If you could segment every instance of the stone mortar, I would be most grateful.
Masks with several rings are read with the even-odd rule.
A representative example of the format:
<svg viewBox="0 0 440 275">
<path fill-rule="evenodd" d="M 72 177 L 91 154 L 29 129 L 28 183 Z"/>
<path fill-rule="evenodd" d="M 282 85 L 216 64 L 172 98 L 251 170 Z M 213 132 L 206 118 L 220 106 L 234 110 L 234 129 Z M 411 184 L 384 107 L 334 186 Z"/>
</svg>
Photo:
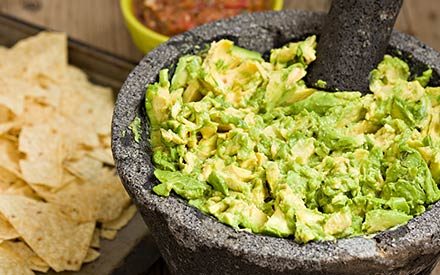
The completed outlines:
<svg viewBox="0 0 440 275">
<path fill-rule="evenodd" d="M 307 82 L 312 86 L 317 86 L 317 81 L 322 80 L 326 82 L 325 88 L 330 91 L 345 90 L 357 90 L 365 93 L 369 91 L 369 74 L 384 57 L 394 24 L 402 4 L 403 0 L 332 0 L 331 8 L 323 25 L 320 40 L 317 49 L 318 58 L 309 69 L 307 76 Z"/>
<path fill-rule="evenodd" d="M 329 242 L 312 242 L 305 245 L 296 244 L 293 240 L 252 234 L 235 230 L 189 206 L 181 199 L 176 196 L 160 197 L 150 191 L 157 182 L 153 175 L 154 168 L 150 159 L 151 151 L 148 141 L 148 122 L 145 117 L 144 102 L 146 84 L 155 82 L 158 78 L 159 70 L 174 65 L 180 56 L 193 52 L 196 46 L 202 47 L 211 41 L 226 38 L 233 40 L 240 46 L 267 54 L 270 49 L 280 46 L 290 41 L 299 40 L 310 34 L 317 34 L 325 15 L 318 13 L 294 11 L 285 11 L 242 15 L 231 19 L 212 23 L 174 37 L 148 54 L 130 74 L 118 96 L 113 119 L 112 132 L 112 148 L 118 171 L 123 183 L 139 209 L 171 271 L 177 274 L 429 274 L 437 261 L 440 253 L 440 203 L 436 203 L 422 215 L 413 219 L 407 224 L 396 229 L 387 231 L 370 238 L 358 237 Z M 427 65 L 433 68 L 434 76 L 431 85 L 439 85 L 440 63 L 440 54 L 410 36 L 394 32 L 391 39 L 389 51 L 399 55 L 409 62 L 415 73 L 422 71 Z M 129 127 L 136 115 L 142 119 L 142 139 L 139 143 L 135 142 Z"/>
</svg>

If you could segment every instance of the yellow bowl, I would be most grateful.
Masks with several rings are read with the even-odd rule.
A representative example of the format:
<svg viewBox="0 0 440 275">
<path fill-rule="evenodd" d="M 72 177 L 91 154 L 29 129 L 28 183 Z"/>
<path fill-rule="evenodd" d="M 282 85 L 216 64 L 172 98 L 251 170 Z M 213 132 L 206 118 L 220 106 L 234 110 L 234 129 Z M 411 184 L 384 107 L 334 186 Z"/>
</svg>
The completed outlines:
<svg viewBox="0 0 440 275">
<path fill-rule="evenodd" d="M 133 0 L 120 0 L 120 7 L 127 27 L 134 43 L 137 47 L 140 50 L 144 53 L 146 53 L 165 41 L 169 39 L 169 37 L 154 31 L 148 28 L 139 21 L 134 14 L 133 9 Z M 282 9 L 284 0 L 272 0 L 272 9 L 277 11 Z"/>
</svg>

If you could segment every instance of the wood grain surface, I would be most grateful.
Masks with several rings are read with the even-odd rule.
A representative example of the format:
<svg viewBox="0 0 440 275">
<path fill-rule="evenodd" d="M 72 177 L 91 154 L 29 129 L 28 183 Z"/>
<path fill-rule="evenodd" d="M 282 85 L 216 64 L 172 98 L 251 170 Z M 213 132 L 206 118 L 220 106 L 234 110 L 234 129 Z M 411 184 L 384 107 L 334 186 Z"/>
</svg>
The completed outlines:
<svg viewBox="0 0 440 275">
<path fill-rule="evenodd" d="M 143 56 L 132 43 L 128 32 L 125 27 L 119 7 L 119 1 L 115 0 L 0 0 L 0 11 L 39 25 L 52 29 L 67 32 L 71 37 L 90 44 L 97 47 L 132 60 L 138 60 Z"/>
<path fill-rule="evenodd" d="M 72 37 L 113 53 L 135 61 L 140 59 L 142 55 L 134 46 L 124 25 L 121 13 L 120 13 L 118 0 L 0 0 L 0 11 L 10 14 L 22 19 L 56 30 L 65 31 Z M 440 0 L 405 0 L 396 25 L 397 29 L 415 36 L 433 48 L 440 50 Z M 285 9 L 297 9 L 321 11 L 327 11 L 331 0 L 285 0 Z"/>
</svg>

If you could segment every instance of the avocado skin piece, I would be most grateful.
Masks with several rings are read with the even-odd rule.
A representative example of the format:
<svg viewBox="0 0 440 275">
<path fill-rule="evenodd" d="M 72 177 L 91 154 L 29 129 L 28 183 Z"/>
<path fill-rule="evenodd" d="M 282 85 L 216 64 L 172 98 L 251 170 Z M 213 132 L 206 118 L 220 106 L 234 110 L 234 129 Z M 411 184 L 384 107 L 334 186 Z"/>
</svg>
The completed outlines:
<svg viewBox="0 0 440 275">
<path fill-rule="evenodd" d="M 161 71 L 158 82 L 147 86 L 145 105 L 151 128 L 150 140 L 152 145 L 156 177 L 160 183 L 154 186 L 152 191 L 161 196 L 169 196 L 172 192 L 187 200 L 190 205 L 238 230 L 292 239 L 300 243 L 374 234 L 407 223 L 412 217 L 422 214 L 428 206 L 440 199 L 440 87 L 428 87 L 432 72 L 428 70 L 410 80 L 409 66 L 398 58 L 386 55 L 383 60 L 370 75 L 370 94 L 342 91 L 327 93 L 324 83 L 320 89 L 308 88 L 304 80 L 309 66 L 315 59 L 316 37 L 312 36 L 303 41 L 293 42 L 272 51 L 268 63 L 259 53 L 241 48 L 228 40 L 214 41 L 206 53 L 181 57 L 170 82 L 167 68 Z"/>
</svg>

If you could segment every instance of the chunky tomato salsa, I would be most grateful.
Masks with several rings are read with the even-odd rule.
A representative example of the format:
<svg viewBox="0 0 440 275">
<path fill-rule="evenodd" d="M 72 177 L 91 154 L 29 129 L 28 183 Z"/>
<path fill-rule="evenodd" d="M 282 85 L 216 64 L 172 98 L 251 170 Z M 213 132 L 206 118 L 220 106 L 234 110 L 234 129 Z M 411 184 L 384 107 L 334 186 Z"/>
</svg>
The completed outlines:
<svg viewBox="0 0 440 275">
<path fill-rule="evenodd" d="M 143 24 L 159 33 L 170 36 L 186 31 L 192 28 L 205 23 L 223 18 L 234 16 L 244 12 L 248 12 L 261 11 L 270 8 L 270 1 L 264 0 L 182 0 L 178 1 L 174 0 L 136 0 L 134 7 L 137 17 Z"/>
</svg>

